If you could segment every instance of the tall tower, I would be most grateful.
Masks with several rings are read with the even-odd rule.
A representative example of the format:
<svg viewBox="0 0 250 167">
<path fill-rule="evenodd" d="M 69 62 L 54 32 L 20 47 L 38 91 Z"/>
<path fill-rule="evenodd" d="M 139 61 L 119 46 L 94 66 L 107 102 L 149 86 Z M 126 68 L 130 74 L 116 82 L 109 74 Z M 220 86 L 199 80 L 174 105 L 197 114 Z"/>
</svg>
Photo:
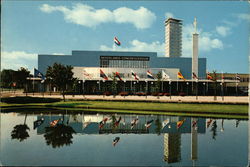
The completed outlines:
<svg viewBox="0 0 250 167">
<path fill-rule="evenodd" d="M 165 56 L 168 57 L 181 57 L 182 53 L 182 20 L 180 20 L 172 18 L 168 18 L 165 22 L 165 42 L 166 46 L 165 47 Z"/>
<path fill-rule="evenodd" d="M 198 42 L 199 34 L 197 32 L 197 24 L 196 17 L 194 21 L 193 25 L 194 23 L 195 32 L 193 34 L 193 47 L 192 52 L 193 50 L 192 59 L 192 73 L 194 73 L 195 73 L 198 78 Z M 191 79 L 192 77 L 192 75 L 194 74 L 191 74 Z"/>
</svg>

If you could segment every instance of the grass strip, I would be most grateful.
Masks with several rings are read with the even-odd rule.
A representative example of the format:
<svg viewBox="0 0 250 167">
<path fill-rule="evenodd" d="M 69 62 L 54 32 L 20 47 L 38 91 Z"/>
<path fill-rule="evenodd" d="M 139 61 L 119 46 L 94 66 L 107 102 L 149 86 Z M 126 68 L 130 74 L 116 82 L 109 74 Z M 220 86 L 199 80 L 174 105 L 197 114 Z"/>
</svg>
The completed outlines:
<svg viewBox="0 0 250 167">
<path fill-rule="evenodd" d="M 248 105 L 231 105 L 225 104 L 227 105 L 219 104 L 203 104 L 171 103 L 158 103 L 146 102 L 148 103 L 142 102 L 121 102 L 107 101 L 109 102 L 101 101 L 69 101 L 67 102 L 59 102 L 48 104 L 45 106 L 51 107 L 55 107 L 76 108 L 101 109 L 118 110 L 126 110 L 147 111 L 158 111 L 165 112 L 163 111 L 176 112 L 185 112 L 198 113 L 203 112 L 201 113 L 206 113 L 231 114 L 244 114 L 242 115 L 248 114 Z"/>
</svg>

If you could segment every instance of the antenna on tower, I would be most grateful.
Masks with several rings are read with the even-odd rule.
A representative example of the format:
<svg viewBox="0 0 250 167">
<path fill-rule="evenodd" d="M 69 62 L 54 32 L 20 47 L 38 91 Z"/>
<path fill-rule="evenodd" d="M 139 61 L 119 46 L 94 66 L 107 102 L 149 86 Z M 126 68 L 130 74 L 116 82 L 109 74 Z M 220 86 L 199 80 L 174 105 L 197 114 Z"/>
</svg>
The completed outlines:
<svg viewBox="0 0 250 167">
<path fill-rule="evenodd" d="M 195 29 L 195 34 L 197 31 L 197 21 L 195 16 L 193 24 Z"/>
</svg>

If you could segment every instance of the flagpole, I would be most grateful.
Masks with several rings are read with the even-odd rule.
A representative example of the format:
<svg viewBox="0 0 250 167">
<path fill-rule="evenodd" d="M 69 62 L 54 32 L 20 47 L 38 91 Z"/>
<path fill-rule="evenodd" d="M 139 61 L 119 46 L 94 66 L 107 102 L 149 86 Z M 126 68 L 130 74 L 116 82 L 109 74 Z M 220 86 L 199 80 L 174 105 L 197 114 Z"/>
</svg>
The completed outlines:
<svg viewBox="0 0 250 167">
<path fill-rule="evenodd" d="M 161 84 L 162 88 L 161 89 L 163 93 L 163 78 L 162 80 L 162 86 Z"/>
<path fill-rule="evenodd" d="M 178 92 L 178 81 L 179 79 L 177 77 L 177 94 Z"/>
<path fill-rule="evenodd" d="M 238 96 L 238 91 L 237 89 L 238 85 L 238 81 L 237 83 L 238 80 L 237 73 L 235 79 L 236 80 L 235 85 L 236 83 L 236 96 Z"/>
<path fill-rule="evenodd" d="M 34 71 L 33 80 L 33 97 L 34 95 L 34 81 L 35 73 Z M 35 67 L 34 70 L 35 72 Z"/>
<path fill-rule="evenodd" d="M 193 93 L 193 77 L 192 79 L 192 95 Z"/>
<path fill-rule="evenodd" d="M 132 93 L 132 78 L 131 81 L 131 86 L 130 84 L 131 88 L 130 91 L 131 89 L 131 95 Z"/>
<path fill-rule="evenodd" d="M 198 100 L 198 80 L 196 78 L 196 100 Z"/>
<path fill-rule="evenodd" d="M 170 91 L 169 89 L 170 93 L 170 100 L 171 98 L 171 78 L 169 81 Z"/>
</svg>

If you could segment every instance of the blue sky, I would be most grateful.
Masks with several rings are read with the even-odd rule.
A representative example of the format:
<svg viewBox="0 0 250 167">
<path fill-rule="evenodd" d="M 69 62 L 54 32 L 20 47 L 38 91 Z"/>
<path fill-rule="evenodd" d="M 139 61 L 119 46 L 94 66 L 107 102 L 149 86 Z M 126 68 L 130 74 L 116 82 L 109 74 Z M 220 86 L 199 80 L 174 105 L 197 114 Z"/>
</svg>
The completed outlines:
<svg viewBox="0 0 250 167">
<path fill-rule="evenodd" d="M 191 35 L 193 31 L 192 22 L 197 16 L 199 37 L 199 57 L 203 57 L 207 58 L 207 67 L 208 71 L 216 70 L 219 72 L 229 72 L 248 73 L 249 24 L 250 20 L 249 9 L 249 3 L 244 1 L 240 2 L 234 2 L 216 1 L 212 2 L 204 1 L 200 2 L 190 1 L 185 2 L 163 1 L 151 2 L 153 1 L 74 1 L 70 2 L 66 1 L 3 1 L 2 6 L 2 68 L 8 68 L 17 69 L 23 66 L 31 70 L 37 66 L 37 54 L 71 54 L 71 50 L 111 50 L 134 51 L 145 51 L 158 52 L 158 56 L 164 56 L 165 37 L 164 22 L 166 18 L 171 16 L 183 20 L 183 57 L 191 57 L 192 51 L 192 42 Z M 119 48 L 114 46 L 113 39 L 116 35 L 122 44 Z"/>
</svg>

